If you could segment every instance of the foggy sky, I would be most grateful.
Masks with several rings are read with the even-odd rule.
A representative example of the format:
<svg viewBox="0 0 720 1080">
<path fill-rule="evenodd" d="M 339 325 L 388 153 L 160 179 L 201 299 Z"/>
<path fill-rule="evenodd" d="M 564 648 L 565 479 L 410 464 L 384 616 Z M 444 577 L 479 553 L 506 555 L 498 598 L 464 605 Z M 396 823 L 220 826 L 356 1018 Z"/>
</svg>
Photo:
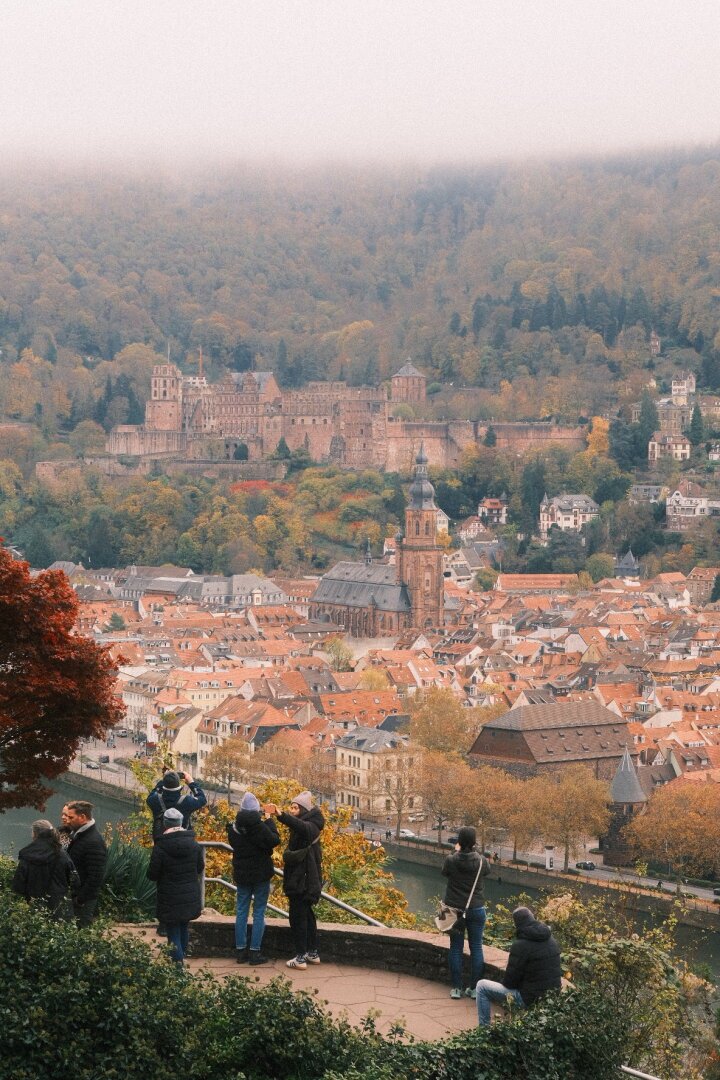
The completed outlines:
<svg viewBox="0 0 720 1080">
<path fill-rule="evenodd" d="M 399 161 L 406 159 L 455 161 L 715 142 L 720 136 L 720 3 L 713 0 L 197 0 L 2 0 L 0 7 L 0 156 L 6 163 L 30 155 L 84 161 L 108 157 L 133 160 L 248 159 Z"/>
</svg>

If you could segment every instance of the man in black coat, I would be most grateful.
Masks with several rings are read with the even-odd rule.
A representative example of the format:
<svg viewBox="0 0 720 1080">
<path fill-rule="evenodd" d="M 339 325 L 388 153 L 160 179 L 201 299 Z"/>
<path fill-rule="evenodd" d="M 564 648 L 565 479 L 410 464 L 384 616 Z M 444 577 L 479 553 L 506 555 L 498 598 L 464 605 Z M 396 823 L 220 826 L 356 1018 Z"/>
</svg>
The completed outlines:
<svg viewBox="0 0 720 1080">
<path fill-rule="evenodd" d="M 147 873 L 148 878 L 157 883 L 157 917 L 165 927 L 168 941 L 172 949 L 172 958 L 181 965 L 188 950 L 189 933 L 189 921 L 198 918 L 202 911 L 201 886 L 201 876 L 204 866 L 204 852 L 191 833 L 182 827 L 183 817 L 179 809 L 171 808 L 164 813 L 164 833 L 154 846 Z"/>
<path fill-rule="evenodd" d="M 237 962 L 257 965 L 267 962 L 260 952 L 264 932 L 265 916 L 274 870 L 271 852 L 281 841 L 273 818 L 263 820 L 258 799 L 249 790 L 244 795 L 234 824 L 227 825 L 228 840 L 233 850 L 233 878 L 237 888 L 236 901 L 236 937 Z M 247 947 L 247 926 L 251 900 L 253 907 L 252 931 L 249 951 Z"/>
<path fill-rule="evenodd" d="M 81 800 L 75 800 L 64 805 L 61 817 L 63 826 L 71 830 L 67 852 L 77 872 L 79 883 L 73 895 L 73 908 L 78 927 L 82 928 L 90 926 L 95 918 L 98 900 L 104 877 L 107 854 L 106 844 L 92 816 L 93 808 L 91 803 Z"/>
<path fill-rule="evenodd" d="M 484 979 L 477 983 L 477 1004 L 479 1025 L 490 1025 L 490 1002 L 504 1003 L 511 1002 L 516 1008 L 526 1008 L 532 1006 L 547 990 L 560 990 L 562 977 L 559 947 L 548 926 L 538 921 L 528 907 L 519 907 L 512 912 L 516 930 L 516 938 L 511 946 L 508 962 L 502 983 Z"/>
</svg>

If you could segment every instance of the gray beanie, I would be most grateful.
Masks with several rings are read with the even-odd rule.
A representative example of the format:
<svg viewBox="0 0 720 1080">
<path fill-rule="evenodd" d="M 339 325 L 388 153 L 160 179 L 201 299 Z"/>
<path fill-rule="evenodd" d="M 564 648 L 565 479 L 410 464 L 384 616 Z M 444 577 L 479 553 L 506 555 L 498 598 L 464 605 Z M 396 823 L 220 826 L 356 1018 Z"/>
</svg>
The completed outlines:
<svg viewBox="0 0 720 1080">
<path fill-rule="evenodd" d="M 535 918 L 531 910 L 525 906 L 520 906 L 513 911 L 513 918 L 516 929 L 519 930 L 524 926 L 531 922 L 535 922 Z"/>
<path fill-rule="evenodd" d="M 256 796 L 251 791 L 246 791 L 241 802 L 241 809 L 249 811 L 260 811 L 260 804 Z"/>
<path fill-rule="evenodd" d="M 182 827 L 183 823 L 183 816 L 181 812 L 175 808 L 168 808 L 163 815 L 163 826 L 165 830 L 178 827 Z"/>
<path fill-rule="evenodd" d="M 291 803 L 296 804 L 307 811 L 311 811 L 313 804 L 313 797 L 310 791 L 306 790 L 291 798 Z"/>
</svg>

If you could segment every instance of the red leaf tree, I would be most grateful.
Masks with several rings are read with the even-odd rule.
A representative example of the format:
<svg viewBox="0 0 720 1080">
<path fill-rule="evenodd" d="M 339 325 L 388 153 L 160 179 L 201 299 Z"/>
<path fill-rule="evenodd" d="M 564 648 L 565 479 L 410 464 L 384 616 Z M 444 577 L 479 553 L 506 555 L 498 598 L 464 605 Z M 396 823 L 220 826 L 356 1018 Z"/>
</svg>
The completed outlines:
<svg viewBox="0 0 720 1080">
<path fill-rule="evenodd" d="M 26 805 L 42 806 L 51 791 L 42 782 L 63 773 L 76 753 L 81 737 L 100 736 L 123 716 L 123 705 L 114 693 L 116 665 L 106 650 L 74 631 L 78 601 L 63 571 L 45 571 L 32 578 L 27 564 L 13 559 L 7 550 L 0 548 L 0 810 Z"/>
</svg>

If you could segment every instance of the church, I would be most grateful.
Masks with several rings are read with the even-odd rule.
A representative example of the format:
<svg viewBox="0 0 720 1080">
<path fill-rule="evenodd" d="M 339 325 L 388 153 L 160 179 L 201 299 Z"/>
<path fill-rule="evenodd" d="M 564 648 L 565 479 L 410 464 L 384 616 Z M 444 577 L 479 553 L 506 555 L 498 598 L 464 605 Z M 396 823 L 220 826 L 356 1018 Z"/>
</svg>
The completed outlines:
<svg viewBox="0 0 720 1080">
<path fill-rule="evenodd" d="M 442 629 L 444 621 L 443 549 L 437 545 L 437 508 L 434 489 L 428 478 L 428 460 L 422 445 L 416 458 L 405 516 L 405 533 L 398 532 L 395 565 L 373 561 L 369 549 L 364 562 L 340 562 L 322 577 L 310 601 L 310 619 L 330 622 L 357 638 L 374 638 L 392 635 L 411 627 L 419 629 Z"/>
</svg>

